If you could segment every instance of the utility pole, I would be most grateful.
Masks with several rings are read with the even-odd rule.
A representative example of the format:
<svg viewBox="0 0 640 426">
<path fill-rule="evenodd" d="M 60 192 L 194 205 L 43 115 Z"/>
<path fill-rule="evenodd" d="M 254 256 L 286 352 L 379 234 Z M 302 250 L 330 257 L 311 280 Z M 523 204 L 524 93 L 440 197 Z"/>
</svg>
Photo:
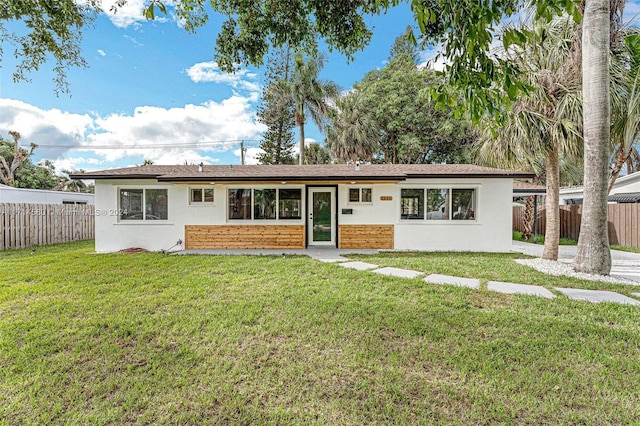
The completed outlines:
<svg viewBox="0 0 640 426">
<path fill-rule="evenodd" d="M 244 142 L 242 139 L 240 144 L 241 146 L 241 164 L 244 165 L 245 165 L 245 153 L 246 151 L 244 147 Z"/>
</svg>

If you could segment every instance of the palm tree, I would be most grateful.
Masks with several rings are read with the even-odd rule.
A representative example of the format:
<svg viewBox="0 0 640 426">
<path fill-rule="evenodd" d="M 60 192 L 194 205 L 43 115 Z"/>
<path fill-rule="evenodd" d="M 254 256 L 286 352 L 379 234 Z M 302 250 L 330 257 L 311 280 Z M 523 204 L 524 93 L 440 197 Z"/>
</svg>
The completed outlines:
<svg viewBox="0 0 640 426">
<path fill-rule="evenodd" d="M 633 160 L 639 156 L 638 147 L 636 143 L 637 139 L 640 134 L 640 35 L 637 29 L 629 29 L 627 33 L 620 55 L 614 55 L 611 60 L 612 68 L 611 91 L 612 122 L 611 133 L 611 140 L 614 152 L 611 160 L 610 173 L 607 192 L 610 192 L 623 166 L 627 165 L 627 173 L 632 173 L 635 169 Z"/>
<path fill-rule="evenodd" d="M 609 0 L 586 0 L 583 16 L 582 61 L 584 112 L 584 194 L 581 224 L 576 256 L 572 265 L 576 271 L 597 274 L 608 274 L 611 269 L 611 256 L 608 236 L 607 201 L 608 195 L 607 186 L 610 134 L 610 80 L 609 55 L 611 44 L 615 41 L 624 1 L 613 2 L 613 10 Z"/>
<path fill-rule="evenodd" d="M 538 21 L 529 42 L 523 49 L 512 49 L 505 53 L 531 87 L 527 95 L 515 102 L 511 110 L 506 113 L 506 122 L 494 123 L 495 131 L 485 135 L 476 149 L 478 160 L 487 164 L 522 168 L 546 176 L 546 216 L 547 224 L 543 259 L 557 260 L 560 231 L 559 215 L 560 158 L 572 158 L 577 160 L 580 156 L 581 126 L 582 113 L 579 92 L 579 68 L 576 64 L 579 53 L 576 48 L 580 31 L 570 18 L 559 18 L 547 24 Z"/>
<path fill-rule="evenodd" d="M 371 160 L 375 152 L 379 150 L 380 129 L 377 122 L 364 98 L 360 92 L 356 90 L 338 98 L 336 102 L 336 106 L 331 115 L 330 124 L 327 128 L 327 136 L 326 145 L 338 161 L 343 162 L 350 160 L 355 162 L 360 159 Z"/>
<path fill-rule="evenodd" d="M 304 143 L 305 137 L 304 126 L 306 122 L 306 117 L 305 113 L 308 112 L 313 120 L 322 132 L 325 126 L 325 122 L 331 108 L 330 104 L 330 100 L 336 98 L 340 90 L 339 86 L 334 82 L 320 79 L 319 75 L 325 63 L 325 56 L 321 54 L 314 58 L 305 61 L 301 55 L 297 55 L 295 59 L 294 69 L 288 86 L 291 97 L 294 101 L 296 108 L 295 114 L 296 124 L 299 128 L 300 153 L 299 158 L 300 164 L 304 164 Z"/>
</svg>

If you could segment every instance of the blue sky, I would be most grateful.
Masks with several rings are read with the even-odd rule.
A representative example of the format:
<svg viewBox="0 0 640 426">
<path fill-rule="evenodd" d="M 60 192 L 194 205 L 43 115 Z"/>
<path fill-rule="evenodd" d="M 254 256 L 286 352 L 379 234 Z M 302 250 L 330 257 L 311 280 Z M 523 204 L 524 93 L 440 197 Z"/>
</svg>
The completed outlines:
<svg viewBox="0 0 640 426">
<path fill-rule="evenodd" d="M 255 113 L 263 83 L 264 68 L 246 68 L 235 74 L 221 73 L 213 61 L 213 48 L 223 18 L 212 13 L 210 23 L 189 35 L 170 15 L 149 23 L 141 17 L 143 0 L 129 0 L 127 7 L 116 15 L 101 13 L 93 27 L 85 30 L 81 52 L 90 66 L 86 69 L 74 68 L 68 72 L 71 94 L 54 95 L 52 63 L 29 75 L 31 82 L 14 83 L 10 77 L 15 65 L 12 46 L 3 44 L 4 54 L 0 71 L 0 132 L 6 139 L 8 130 L 20 131 L 25 147 L 31 142 L 39 144 L 34 160 L 51 159 L 58 169 L 91 170 L 136 165 L 149 158 L 159 164 L 193 163 L 218 164 L 240 164 L 238 140 L 245 140 L 249 161 L 255 155 L 264 128 L 256 120 Z M 370 70 L 384 66 L 394 39 L 414 20 L 408 6 L 404 4 L 383 15 L 366 18 L 375 33 L 371 44 L 350 63 L 340 53 L 329 54 L 329 60 L 321 76 L 334 81 L 347 91 Z M 324 138 L 314 126 L 308 125 L 306 131 L 307 138 L 321 142 Z M 155 144 L 155 149 L 139 148 Z"/>
<path fill-rule="evenodd" d="M 159 164 L 203 163 L 208 164 L 240 164 L 238 140 L 246 140 L 249 163 L 256 155 L 263 128 L 256 120 L 255 113 L 263 83 L 264 69 L 248 68 L 232 75 L 220 72 L 213 61 L 213 49 L 222 18 L 212 13 L 209 23 L 194 34 L 189 34 L 177 24 L 171 15 L 149 22 L 142 18 L 143 0 L 129 0 L 127 6 L 115 15 L 105 12 L 99 16 L 93 28 L 86 28 L 81 50 L 90 67 L 84 69 L 74 68 L 68 72 L 71 94 L 55 97 L 51 62 L 29 75 L 31 82 L 14 83 L 10 77 L 17 61 L 13 58 L 13 46 L 3 43 L 4 54 L 0 70 L 0 134 L 7 138 L 9 129 L 21 132 L 25 147 L 31 142 L 41 145 L 36 151 L 35 160 L 52 159 L 58 170 L 93 170 L 141 164 L 145 158 Z M 350 63 L 338 53 L 331 54 L 322 75 L 348 90 L 369 71 L 384 66 L 394 39 L 415 21 L 406 2 L 384 14 L 365 18 L 374 32 L 372 43 Z M 625 20 L 635 18 L 640 11 L 639 0 L 627 3 Z M 311 125 L 307 125 L 306 136 L 321 143 L 324 137 Z M 113 0 L 104 0 L 103 10 L 108 11 Z M 424 52 L 424 60 L 433 57 L 435 50 Z M 16 29 L 19 25 L 9 23 L 8 29 Z"/>
</svg>

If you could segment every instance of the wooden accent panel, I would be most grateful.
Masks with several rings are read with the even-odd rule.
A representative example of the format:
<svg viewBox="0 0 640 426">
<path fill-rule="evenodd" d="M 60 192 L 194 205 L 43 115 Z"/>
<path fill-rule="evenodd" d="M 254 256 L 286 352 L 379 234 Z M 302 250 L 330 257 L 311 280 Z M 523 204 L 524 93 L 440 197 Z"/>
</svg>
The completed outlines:
<svg viewBox="0 0 640 426">
<path fill-rule="evenodd" d="M 339 248 L 344 249 L 394 249 L 394 225 L 340 225 L 338 230 Z"/>
<path fill-rule="evenodd" d="M 301 225 L 185 225 L 185 249 L 305 249 L 305 227 Z"/>
</svg>

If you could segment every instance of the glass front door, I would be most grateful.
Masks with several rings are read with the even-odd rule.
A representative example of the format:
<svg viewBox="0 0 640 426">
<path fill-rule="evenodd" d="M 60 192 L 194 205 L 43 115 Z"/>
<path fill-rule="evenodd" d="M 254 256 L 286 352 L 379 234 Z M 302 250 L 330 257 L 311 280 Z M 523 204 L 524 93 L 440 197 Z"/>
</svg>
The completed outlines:
<svg viewBox="0 0 640 426">
<path fill-rule="evenodd" d="M 336 213 L 335 188 L 310 188 L 309 191 L 308 221 L 308 235 L 309 245 L 335 245 L 335 217 Z"/>
</svg>

